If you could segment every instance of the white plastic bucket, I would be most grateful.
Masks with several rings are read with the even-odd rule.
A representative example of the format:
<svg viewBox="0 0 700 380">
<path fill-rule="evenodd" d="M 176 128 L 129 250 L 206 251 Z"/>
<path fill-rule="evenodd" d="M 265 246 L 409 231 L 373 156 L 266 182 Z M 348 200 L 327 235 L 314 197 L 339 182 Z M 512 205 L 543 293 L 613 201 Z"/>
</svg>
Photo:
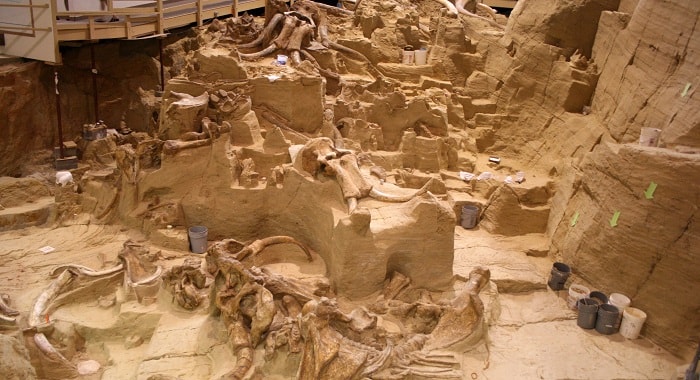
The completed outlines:
<svg viewBox="0 0 700 380">
<path fill-rule="evenodd" d="M 427 50 L 423 48 L 424 49 L 416 50 L 414 52 L 415 64 L 418 65 L 425 65 L 427 62 Z"/>
<path fill-rule="evenodd" d="M 414 64 L 415 54 L 413 50 L 404 50 L 402 53 L 402 64 L 408 65 L 412 65 Z"/>
<path fill-rule="evenodd" d="M 622 317 L 625 309 L 629 306 L 631 302 L 630 298 L 620 293 L 610 293 L 608 300 L 608 304 L 613 305 L 617 307 L 619 311 L 617 326 L 619 328 L 621 323 Z"/>
<path fill-rule="evenodd" d="M 632 307 L 628 307 L 624 310 L 623 314 L 619 332 L 623 336 L 628 339 L 637 339 L 643 326 L 645 322 L 647 317 L 646 313 L 639 309 Z"/>
<path fill-rule="evenodd" d="M 630 305 L 631 301 L 628 297 L 620 293 L 611 293 L 609 296 L 608 303 L 612 305 L 617 306 L 620 311 L 622 311 Z"/>
<path fill-rule="evenodd" d="M 640 146 L 656 147 L 658 146 L 659 138 L 661 130 L 656 128 L 642 127 L 639 142 Z"/>
<path fill-rule="evenodd" d="M 207 227 L 203 226 L 193 226 L 188 229 L 188 234 L 190 242 L 190 248 L 191 252 L 196 253 L 202 253 L 206 252 L 207 248 L 207 241 L 208 231 Z"/>
<path fill-rule="evenodd" d="M 572 284 L 569 288 L 569 293 L 567 301 L 568 307 L 573 310 L 577 310 L 577 304 L 579 300 L 588 297 L 589 293 L 590 293 L 590 289 L 582 285 L 576 284 Z"/>
</svg>

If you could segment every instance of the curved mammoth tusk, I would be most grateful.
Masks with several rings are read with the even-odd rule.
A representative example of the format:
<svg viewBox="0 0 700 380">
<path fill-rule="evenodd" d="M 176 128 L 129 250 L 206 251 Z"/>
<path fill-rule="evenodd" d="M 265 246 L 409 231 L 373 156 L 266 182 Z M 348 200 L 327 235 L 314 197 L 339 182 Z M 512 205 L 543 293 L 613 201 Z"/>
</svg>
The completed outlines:
<svg viewBox="0 0 700 380">
<path fill-rule="evenodd" d="M 123 270 L 123 265 L 124 264 L 120 263 L 115 266 L 111 268 L 99 271 L 94 270 L 88 267 L 76 264 L 71 264 L 61 265 L 54 268 L 50 271 L 49 276 L 53 278 L 57 277 L 59 273 L 62 273 L 62 271 L 69 271 L 73 274 L 78 275 L 92 277 L 98 277 L 113 274 L 122 270 Z"/>
<path fill-rule="evenodd" d="M 0 295 L 0 317 L 4 316 L 11 317 L 16 316 L 20 314 L 19 311 L 16 310 L 10 307 L 6 302 L 10 302 L 9 301 L 9 297 L 5 295 L 3 294 L 4 295 Z M 6 297 L 7 297 L 7 301 L 6 300 L 5 296 Z"/>
<path fill-rule="evenodd" d="M 67 359 L 51 344 L 43 333 L 36 333 L 33 338 L 35 344 L 39 350 L 43 353 L 52 361 L 74 372 L 76 377 L 78 376 L 77 367 Z"/>
<path fill-rule="evenodd" d="M 129 280 L 129 284 L 133 286 L 149 285 L 160 277 L 162 273 L 162 268 L 161 266 L 157 266 L 156 271 L 151 275 L 140 280 L 136 281 L 131 281 L 130 277 L 128 275 Z"/>
<path fill-rule="evenodd" d="M 378 190 L 374 187 L 370 190 L 369 196 L 377 200 L 388 202 L 406 202 L 414 198 L 423 194 L 427 193 L 430 186 L 432 185 L 433 179 L 431 178 L 423 187 L 414 193 L 409 195 L 400 196 L 387 194 L 382 192 Z"/>
<path fill-rule="evenodd" d="M 271 54 L 277 50 L 277 46 L 273 44 L 258 52 L 248 54 L 239 52 L 239 56 L 241 59 L 248 60 L 253 60 L 261 58 L 270 54 Z"/>
<path fill-rule="evenodd" d="M 16 325 L 17 321 L 16 318 L 3 315 L 0 315 L 0 327 L 3 326 L 12 326 Z"/>
<path fill-rule="evenodd" d="M 236 260 L 242 261 L 247 257 L 261 252 L 268 246 L 278 244 L 286 244 L 284 243 L 294 244 L 300 247 L 304 252 L 310 262 L 314 260 L 307 246 L 304 244 L 289 236 L 273 236 L 257 240 L 246 246 L 237 253 L 233 255 Z"/>
<path fill-rule="evenodd" d="M 41 317 L 44 315 L 50 304 L 59 294 L 62 289 L 69 283 L 72 281 L 74 275 L 68 270 L 64 270 L 38 297 L 28 317 L 28 323 L 30 327 L 34 327 L 39 326 L 43 322 Z"/>
</svg>

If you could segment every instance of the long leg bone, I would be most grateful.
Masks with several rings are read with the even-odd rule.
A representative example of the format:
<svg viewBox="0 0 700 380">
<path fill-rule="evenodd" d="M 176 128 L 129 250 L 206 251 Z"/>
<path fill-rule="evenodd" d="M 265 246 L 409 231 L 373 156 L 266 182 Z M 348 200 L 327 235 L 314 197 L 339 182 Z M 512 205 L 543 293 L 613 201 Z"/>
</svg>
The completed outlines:
<svg viewBox="0 0 700 380">
<path fill-rule="evenodd" d="M 378 200 L 388 202 L 405 202 L 428 192 L 428 188 L 432 185 L 432 179 L 430 179 L 423 187 L 416 192 L 412 194 L 404 196 L 400 196 L 390 195 L 382 192 L 373 187 L 370 193 L 371 197 Z"/>
</svg>

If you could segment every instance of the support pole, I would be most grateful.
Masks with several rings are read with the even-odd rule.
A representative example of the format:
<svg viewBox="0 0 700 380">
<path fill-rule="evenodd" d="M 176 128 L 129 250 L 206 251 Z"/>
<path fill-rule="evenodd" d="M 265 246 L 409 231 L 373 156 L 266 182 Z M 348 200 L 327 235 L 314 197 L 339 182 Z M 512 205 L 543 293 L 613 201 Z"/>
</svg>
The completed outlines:
<svg viewBox="0 0 700 380">
<path fill-rule="evenodd" d="M 64 159 L 63 136 L 62 126 L 61 113 L 60 100 L 58 86 L 58 73 L 56 68 L 54 68 L 54 76 L 55 88 L 56 102 L 57 118 L 59 150 L 60 159 Z"/>
<path fill-rule="evenodd" d="M 691 362 L 691 363 L 685 374 L 685 380 L 694 380 L 698 379 L 697 373 L 698 363 L 700 359 L 700 344 L 699 344 L 695 355 Z"/>
<path fill-rule="evenodd" d="M 163 53 L 163 37 L 159 37 L 158 39 L 159 51 L 160 73 L 160 77 L 161 91 L 164 91 L 164 86 L 165 76 L 164 72 Z"/>
<path fill-rule="evenodd" d="M 94 44 L 90 44 L 91 67 L 93 91 L 94 108 L 95 122 L 97 122 L 100 120 L 99 111 L 99 105 L 97 85 L 97 79 L 98 71 L 96 65 L 94 46 Z"/>
</svg>

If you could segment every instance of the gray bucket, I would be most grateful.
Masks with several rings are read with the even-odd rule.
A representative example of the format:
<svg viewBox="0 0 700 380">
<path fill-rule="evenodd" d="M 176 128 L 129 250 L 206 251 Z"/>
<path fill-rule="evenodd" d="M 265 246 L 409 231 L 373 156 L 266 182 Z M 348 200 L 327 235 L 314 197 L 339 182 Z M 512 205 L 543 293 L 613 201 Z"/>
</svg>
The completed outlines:
<svg viewBox="0 0 700 380">
<path fill-rule="evenodd" d="M 571 270 L 568 265 L 556 261 L 553 265 L 548 283 L 549 287 L 553 290 L 562 290 L 567 280 L 571 273 Z"/>
<path fill-rule="evenodd" d="M 599 306 L 601 304 L 607 304 L 608 302 L 608 297 L 603 292 L 597 291 L 591 291 L 588 297 L 598 302 Z"/>
<path fill-rule="evenodd" d="M 596 323 L 599 305 L 597 301 L 590 298 L 583 298 L 578 301 L 578 310 L 577 325 L 584 329 L 593 329 L 596 325 Z"/>
<path fill-rule="evenodd" d="M 607 304 L 603 304 L 599 306 L 598 311 L 597 319 L 595 328 L 599 333 L 608 335 L 613 334 L 618 331 L 618 323 L 619 311 L 617 307 L 613 305 Z"/>
<path fill-rule="evenodd" d="M 191 252 L 196 253 L 202 253 L 206 252 L 207 248 L 207 239 L 208 231 L 207 227 L 203 226 L 193 226 L 188 229 L 188 233 L 190 244 L 190 248 Z"/>
<path fill-rule="evenodd" d="M 462 207 L 461 220 L 461 226 L 466 229 L 470 229 L 474 228 L 477 224 L 479 215 L 479 207 L 472 205 L 465 205 Z"/>
</svg>

